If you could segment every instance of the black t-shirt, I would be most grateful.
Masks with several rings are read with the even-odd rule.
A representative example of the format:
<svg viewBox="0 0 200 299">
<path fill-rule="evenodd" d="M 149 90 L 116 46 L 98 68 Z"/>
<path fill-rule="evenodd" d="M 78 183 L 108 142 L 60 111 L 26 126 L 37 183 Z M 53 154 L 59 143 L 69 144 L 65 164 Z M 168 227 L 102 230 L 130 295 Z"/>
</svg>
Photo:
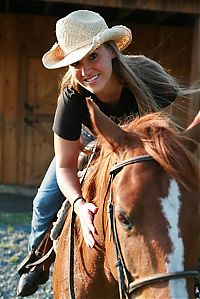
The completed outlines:
<svg viewBox="0 0 200 299">
<path fill-rule="evenodd" d="M 59 97 L 53 125 L 53 131 L 59 136 L 64 139 L 72 141 L 79 139 L 80 135 L 81 129 L 82 124 L 92 130 L 89 113 L 86 102 L 86 97 L 90 96 L 98 106 L 102 112 L 103 112 L 114 121 L 118 123 L 122 121 L 126 118 L 131 115 L 138 115 L 138 108 L 136 100 L 132 93 L 128 89 L 124 87 L 122 91 L 120 99 L 116 105 L 112 105 L 106 104 L 102 102 L 93 94 L 86 90 L 83 95 L 71 89 L 68 88 L 67 87 Z M 165 96 L 165 99 L 159 95 L 154 94 L 154 98 L 160 108 L 164 108 L 174 101 L 176 97 L 176 93 L 174 92 Z"/>
<path fill-rule="evenodd" d="M 84 94 L 84 95 L 77 92 L 68 88 L 67 87 L 60 96 L 58 100 L 58 104 L 55 115 L 53 127 L 53 131 L 59 136 L 67 140 L 75 140 L 79 139 L 80 135 L 81 129 L 82 124 L 92 130 L 92 127 L 90 121 L 89 111 L 87 107 L 86 101 L 86 97 L 91 96 L 92 100 L 97 104 L 101 111 L 105 113 L 109 117 L 110 117 L 117 123 L 126 117 L 131 114 L 138 114 L 138 109 L 136 101 L 129 90 L 124 88 L 122 91 L 121 96 L 119 101 L 116 105 L 112 105 L 106 104 L 102 102 L 93 94 L 87 91 Z"/>
<path fill-rule="evenodd" d="M 138 114 L 138 106 L 135 98 L 131 91 L 127 88 L 123 87 L 120 98 L 117 104 L 113 105 L 107 104 L 99 100 L 96 96 L 85 89 L 80 93 L 74 90 L 67 88 L 60 94 L 54 120 L 53 130 L 56 134 L 64 139 L 73 141 L 79 139 L 81 131 L 81 126 L 84 125 L 92 130 L 89 113 L 86 102 L 86 97 L 91 97 L 101 110 L 103 112 L 117 123 L 121 122 L 124 119 L 129 116 Z M 170 79 L 165 72 L 161 65 L 144 56 L 135 56 L 134 60 L 132 60 L 135 64 L 134 71 L 138 78 L 147 86 L 159 108 L 163 108 L 167 106 L 175 100 L 177 94 L 176 90 L 173 86 L 174 82 L 170 83 Z"/>
</svg>

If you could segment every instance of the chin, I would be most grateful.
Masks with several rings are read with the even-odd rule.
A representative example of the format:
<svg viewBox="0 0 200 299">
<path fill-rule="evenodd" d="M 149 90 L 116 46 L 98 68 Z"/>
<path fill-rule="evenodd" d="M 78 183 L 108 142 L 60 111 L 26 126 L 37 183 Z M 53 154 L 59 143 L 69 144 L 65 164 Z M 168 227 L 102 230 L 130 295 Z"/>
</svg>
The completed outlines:
<svg viewBox="0 0 200 299">
<path fill-rule="evenodd" d="M 100 85 L 92 86 L 91 85 L 90 89 L 87 90 L 90 90 L 92 93 L 97 94 L 102 93 L 105 89 L 105 85 L 103 84 Z"/>
</svg>

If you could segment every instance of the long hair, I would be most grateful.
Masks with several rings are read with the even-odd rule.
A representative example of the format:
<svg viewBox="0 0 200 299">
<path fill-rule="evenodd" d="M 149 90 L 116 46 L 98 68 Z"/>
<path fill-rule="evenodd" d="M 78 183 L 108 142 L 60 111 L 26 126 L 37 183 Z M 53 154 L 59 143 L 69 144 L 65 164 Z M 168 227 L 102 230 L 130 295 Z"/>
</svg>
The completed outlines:
<svg viewBox="0 0 200 299">
<path fill-rule="evenodd" d="M 111 42 L 107 44 L 115 51 L 116 55 L 116 59 L 113 60 L 113 68 L 116 74 L 120 78 L 122 78 L 125 84 L 130 90 L 136 98 L 140 116 L 150 112 L 154 112 L 159 110 L 158 105 L 155 100 L 154 93 L 159 94 L 159 90 L 163 98 L 170 93 L 176 94 L 177 87 L 177 83 L 175 79 L 166 72 L 164 70 L 157 62 L 148 58 L 143 55 L 125 55 L 120 52 L 115 43 Z"/>
<path fill-rule="evenodd" d="M 159 89 L 162 93 L 163 99 L 168 93 L 176 93 L 177 87 L 177 83 L 175 79 L 166 72 L 164 70 L 158 63 L 142 55 L 125 55 L 121 53 L 114 42 L 110 42 L 103 44 L 106 46 L 111 48 L 116 54 L 116 56 L 113 60 L 113 70 L 118 80 L 128 87 L 136 99 L 140 116 L 150 112 L 158 111 L 159 108 L 154 98 L 153 90 L 159 95 Z M 60 84 L 60 93 L 67 87 L 72 88 L 81 93 L 83 89 L 76 81 L 73 77 L 71 73 L 69 68 L 68 68 Z"/>
<path fill-rule="evenodd" d="M 162 102 L 162 97 L 165 103 L 168 97 L 172 96 L 173 97 L 179 96 L 189 98 L 193 97 L 195 95 L 200 93 L 199 82 L 197 82 L 188 86 L 177 81 L 176 78 L 169 74 L 160 64 L 153 60 L 142 55 L 126 55 L 120 52 L 115 42 L 111 41 L 103 44 L 116 53 L 116 57 L 113 60 L 113 70 L 118 80 L 124 84 L 131 91 L 135 98 L 138 106 L 139 114 L 141 116 L 151 112 L 156 112 L 160 110 L 155 98 L 157 94 Z M 60 94 L 67 87 L 72 88 L 81 93 L 83 92 L 83 87 L 78 84 L 68 68 L 60 83 Z"/>
</svg>

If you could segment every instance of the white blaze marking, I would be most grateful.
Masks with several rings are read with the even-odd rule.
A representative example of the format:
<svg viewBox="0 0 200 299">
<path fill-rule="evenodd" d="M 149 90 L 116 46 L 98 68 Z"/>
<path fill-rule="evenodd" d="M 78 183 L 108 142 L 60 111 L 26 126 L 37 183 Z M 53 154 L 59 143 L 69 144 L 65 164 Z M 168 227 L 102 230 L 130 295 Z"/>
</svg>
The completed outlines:
<svg viewBox="0 0 200 299">
<path fill-rule="evenodd" d="M 172 252 L 168 256 L 167 261 L 168 259 L 167 266 L 167 272 L 182 271 L 184 270 L 184 247 L 182 239 L 180 236 L 179 223 L 180 209 L 181 205 L 180 198 L 181 194 L 180 193 L 179 187 L 175 180 L 171 179 L 170 182 L 168 196 L 165 198 L 161 198 L 161 204 L 163 213 L 168 222 L 168 232 L 172 245 Z M 176 299 L 185 299 L 189 298 L 188 293 L 186 287 L 186 279 L 179 279 L 177 280 L 169 280 L 169 286 L 171 290 L 171 298 Z"/>
</svg>

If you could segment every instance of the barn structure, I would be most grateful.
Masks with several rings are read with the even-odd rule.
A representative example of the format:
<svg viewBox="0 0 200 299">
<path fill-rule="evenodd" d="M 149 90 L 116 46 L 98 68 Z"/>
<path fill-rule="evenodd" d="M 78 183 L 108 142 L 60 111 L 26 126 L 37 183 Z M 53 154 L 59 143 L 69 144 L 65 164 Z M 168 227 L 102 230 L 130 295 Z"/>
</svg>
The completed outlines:
<svg viewBox="0 0 200 299">
<path fill-rule="evenodd" d="M 129 51 L 135 54 L 143 54 L 158 61 L 175 76 L 180 80 L 186 83 L 200 79 L 200 0 L 70 0 L 68 0 L 0 0 L 0 7 L 0 184 L 11 184 L 27 186 L 38 186 L 53 156 L 53 140 L 52 123 L 58 95 L 58 80 L 65 70 L 46 70 L 41 63 L 41 57 L 52 45 L 55 41 L 55 23 L 57 19 L 66 15 L 75 9 L 89 9 L 100 13 L 107 21 L 109 25 L 124 24 L 133 30 L 133 44 L 129 47 Z M 195 100 L 179 99 L 173 109 L 173 114 L 181 123 L 185 127 L 199 109 L 199 99 L 197 96 Z"/>
</svg>

